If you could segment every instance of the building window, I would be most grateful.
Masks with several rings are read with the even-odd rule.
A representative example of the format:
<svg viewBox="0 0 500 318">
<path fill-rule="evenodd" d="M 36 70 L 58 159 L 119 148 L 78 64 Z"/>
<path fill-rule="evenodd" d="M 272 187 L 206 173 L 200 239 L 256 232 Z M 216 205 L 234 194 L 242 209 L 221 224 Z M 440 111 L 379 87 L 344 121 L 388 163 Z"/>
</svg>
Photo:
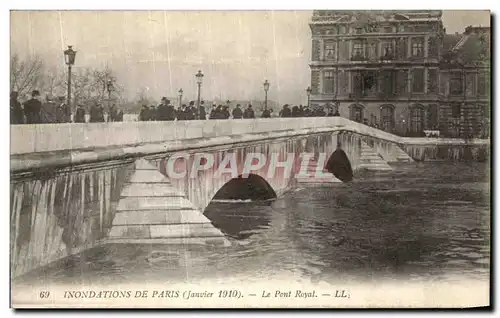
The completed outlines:
<svg viewBox="0 0 500 318">
<path fill-rule="evenodd" d="M 428 122 L 428 127 L 432 130 L 437 130 L 438 128 L 438 122 L 439 110 L 439 106 L 436 104 L 431 104 L 433 105 L 429 105 L 428 117 L 427 124 Z"/>
<path fill-rule="evenodd" d="M 382 57 L 387 58 L 392 58 L 393 54 L 393 43 L 391 42 L 384 42 L 382 45 Z"/>
<path fill-rule="evenodd" d="M 351 87 L 353 88 L 353 93 L 358 97 L 363 96 L 369 94 L 376 95 L 377 85 L 377 73 L 374 71 L 351 71 L 352 77 L 352 83 Z"/>
<path fill-rule="evenodd" d="M 422 39 L 416 38 L 414 39 L 412 39 L 411 48 L 412 46 L 412 56 L 415 57 L 423 57 L 424 55 L 424 47 Z"/>
<path fill-rule="evenodd" d="M 362 73 L 363 81 L 363 90 L 364 94 L 370 93 L 371 95 L 375 95 L 377 91 L 377 73 L 374 71 L 366 71 Z"/>
<path fill-rule="evenodd" d="M 459 95 L 463 94 L 463 83 L 462 72 L 458 71 L 456 71 L 451 73 L 450 84 L 450 94 L 455 95 Z"/>
<path fill-rule="evenodd" d="M 340 25 L 339 28 L 339 34 L 345 34 L 346 32 L 346 27 L 344 25 Z"/>
<path fill-rule="evenodd" d="M 459 103 L 454 103 L 451 105 L 452 117 L 455 118 L 460 118 L 461 114 L 461 104 Z"/>
<path fill-rule="evenodd" d="M 348 83 L 349 77 L 349 73 L 341 69 L 338 75 L 338 87 L 339 91 L 338 94 L 343 94 L 348 93 L 348 88 L 349 84 Z"/>
<path fill-rule="evenodd" d="M 361 42 L 354 42 L 353 45 L 352 57 L 355 58 L 364 58 L 364 44 Z"/>
<path fill-rule="evenodd" d="M 437 58 L 438 56 L 439 49 L 439 45 L 438 41 L 436 37 L 430 37 L 428 42 L 428 46 L 429 50 L 428 55 L 430 58 Z"/>
<path fill-rule="evenodd" d="M 438 74 L 437 69 L 433 69 L 428 69 L 428 84 L 429 82 L 428 91 L 431 93 L 438 93 Z"/>
<path fill-rule="evenodd" d="M 467 73 L 466 76 L 466 90 L 467 96 L 475 96 L 476 94 L 476 73 Z"/>
<path fill-rule="evenodd" d="M 335 89 L 335 75 L 334 71 L 324 71 L 323 84 L 323 92 L 326 93 L 334 93 Z"/>
<path fill-rule="evenodd" d="M 397 40 L 397 44 L 396 48 L 397 52 L 396 53 L 398 57 L 399 60 L 406 60 L 407 58 L 407 54 L 408 50 L 407 45 L 407 38 L 403 37 Z"/>
<path fill-rule="evenodd" d="M 362 106 L 358 104 L 355 104 L 350 106 L 350 119 L 357 122 L 362 123 L 363 121 L 363 108 Z"/>
<path fill-rule="evenodd" d="M 392 27 L 388 26 L 389 27 L 384 27 L 384 33 L 392 33 L 393 29 Z"/>
<path fill-rule="evenodd" d="M 487 96 L 489 92 L 489 83 L 488 76 L 486 72 L 480 72 L 478 75 L 478 81 L 477 86 L 478 86 L 477 90 L 478 95 L 483 96 Z"/>
<path fill-rule="evenodd" d="M 412 92 L 417 93 L 423 93 L 424 91 L 424 69 L 413 69 L 412 72 Z"/>
<path fill-rule="evenodd" d="M 386 95 L 391 95 L 395 92 L 394 88 L 396 87 L 395 79 L 396 81 L 396 77 L 395 72 L 387 70 L 383 70 L 385 71 L 381 71 L 381 76 L 382 80 L 381 87 L 381 92 Z"/>
<path fill-rule="evenodd" d="M 333 42 L 327 42 L 325 43 L 324 54 L 324 58 L 327 60 L 334 60 L 336 56 L 335 55 L 335 43 Z"/>
<path fill-rule="evenodd" d="M 408 92 L 408 70 L 398 70 L 397 73 L 397 79 L 396 83 L 397 87 L 397 92 L 400 93 L 404 94 Z"/>
<path fill-rule="evenodd" d="M 410 110 L 410 132 L 414 133 L 418 133 L 423 131 L 424 127 L 424 111 L 422 106 L 420 105 L 414 105 Z"/>
<path fill-rule="evenodd" d="M 370 59 L 377 59 L 378 54 L 377 51 L 377 44 L 375 43 L 370 43 L 368 49 L 368 55 Z"/>
<path fill-rule="evenodd" d="M 388 132 L 392 132 L 394 128 L 394 107 L 391 105 L 385 105 L 381 106 L 381 129 Z"/>
</svg>

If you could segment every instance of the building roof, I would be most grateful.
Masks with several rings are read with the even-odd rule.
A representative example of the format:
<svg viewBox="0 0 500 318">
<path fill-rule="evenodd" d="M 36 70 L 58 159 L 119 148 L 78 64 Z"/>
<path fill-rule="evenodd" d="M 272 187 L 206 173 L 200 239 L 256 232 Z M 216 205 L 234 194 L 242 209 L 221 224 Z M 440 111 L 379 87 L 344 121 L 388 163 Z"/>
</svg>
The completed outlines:
<svg viewBox="0 0 500 318">
<path fill-rule="evenodd" d="M 337 22 L 353 22 L 357 20 L 367 20 L 380 22 L 384 21 L 388 22 L 409 21 L 441 21 L 442 10 L 313 10 L 312 23 L 318 24 L 331 22 L 329 24 Z"/>
<path fill-rule="evenodd" d="M 470 64 L 482 61 L 487 61 L 490 59 L 491 47 L 489 28 L 483 28 L 472 29 L 468 28 L 462 35 L 452 35 L 446 34 L 443 38 L 443 56 L 448 56 L 454 59 L 459 59 L 465 64 Z M 471 32 L 477 30 L 482 32 Z"/>
<path fill-rule="evenodd" d="M 443 53 L 450 51 L 459 41 L 462 37 L 462 35 L 459 35 L 445 34 L 443 38 Z"/>
</svg>

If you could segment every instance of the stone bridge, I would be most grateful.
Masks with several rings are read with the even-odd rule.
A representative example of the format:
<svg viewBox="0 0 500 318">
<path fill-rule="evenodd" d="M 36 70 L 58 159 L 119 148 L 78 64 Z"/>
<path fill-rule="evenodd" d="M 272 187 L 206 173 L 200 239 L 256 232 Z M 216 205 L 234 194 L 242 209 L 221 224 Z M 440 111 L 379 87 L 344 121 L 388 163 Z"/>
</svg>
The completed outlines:
<svg viewBox="0 0 500 318">
<path fill-rule="evenodd" d="M 399 137 L 340 117 L 315 118 L 188 121 L 37 125 L 11 126 L 11 254 L 12 276 L 18 276 L 62 258 L 102 244 L 118 243 L 203 244 L 229 244 L 222 231 L 213 226 L 203 212 L 213 199 L 268 200 L 282 195 L 302 182 L 341 182 L 340 170 L 380 170 L 389 171 L 397 167 L 394 163 L 418 160 L 444 160 L 470 158 L 479 160 L 488 157 L 489 141 L 437 140 Z M 307 161 L 301 154 L 310 154 Z"/>
</svg>

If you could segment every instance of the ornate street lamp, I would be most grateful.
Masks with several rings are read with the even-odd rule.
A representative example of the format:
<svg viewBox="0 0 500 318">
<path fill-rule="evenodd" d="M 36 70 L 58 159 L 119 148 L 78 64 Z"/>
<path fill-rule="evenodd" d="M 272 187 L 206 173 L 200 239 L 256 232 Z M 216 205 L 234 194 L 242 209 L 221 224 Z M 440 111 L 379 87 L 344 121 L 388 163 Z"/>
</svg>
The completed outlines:
<svg viewBox="0 0 500 318">
<path fill-rule="evenodd" d="M 264 109 L 267 110 L 268 98 L 268 91 L 270 86 L 270 82 L 269 84 L 268 80 L 264 80 L 266 81 L 263 83 L 265 94 L 265 100 Z"/>
<path fill-rule="evenodd" d="M 67 101 L 68 109 L 71 109 L 71 71 L 72 67 L 74 64 L 77 51 L 72 50 L 72 46 L 68 46 L 68 49 L 64 51 L 65 61 L 66 65 L 68 65 L 68 78 L 67 97 Z"/>
<path fill-rule="evenodd" d="M 107 85 L 108 99 L 108 108 L 110 107 L 111 99 L 111 93 L 113 89 L 113 84 L 111 79 L 110 78 L 107 82 L 106 87 Z"/>
<path fill-rule="evenodd" d="M 308 87 L 306 90 L 308 99 L 307 102 L 307 106 L 310 107 L 310 96 L 312 91 L 311 87 Z"/>
<path fill-rule="evenodd" d="M 182 106 L 182 102 L 183 92 L 182 87 L 181 90 L 180 88 L 178 92 L 179 100 L 179 106 Z"/>
<path fill-rule="evenodd" d="M 204 75 L 203 74 L 200 69 L 195 76 L 196 76 L 196 80 L 198 87 L 197 105 L 198 111 L 198 117 L 200 113 L 200 99 L 201 87 Z"/>
</svg>

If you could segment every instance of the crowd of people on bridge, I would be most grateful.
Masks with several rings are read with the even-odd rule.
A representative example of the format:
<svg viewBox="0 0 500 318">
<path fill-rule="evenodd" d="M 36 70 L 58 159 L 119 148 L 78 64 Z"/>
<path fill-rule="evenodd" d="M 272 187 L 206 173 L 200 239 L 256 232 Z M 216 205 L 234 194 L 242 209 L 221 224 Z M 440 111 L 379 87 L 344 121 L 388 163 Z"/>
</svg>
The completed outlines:
<svg viewBox="0 0 500 318">
<path fill-rule="evenodd" d="M 163 121 L 186 120 L 194 120 L 198 119 L 202 120 L 211 119 L 240 119 L 263 118 L 271 118 L 273 110 L 269 108 L 265 107 L 260 116 L 256 116 L 256 113 L 251 104 L 244 108 L 239 103 L 230 111 L 229 101 L 226 105 L 218 104 L 213 104 L 209 113 L 207 114 L 204 101 L 201 101 L 199 108 L 195 106 L 195 102 L 191 101 L 188 105 L 184 104 L 176 108 L 170 102 L 166 97 L 163 97 L 159 106 L 151 106 L 143 105 L 139 115 L 139 121 Z M 338 110 L 326 109 L 319 107 L 312 111 L 308 106 L 295 106 L 291 107 L 286 103 L 279 112 L 279 117 L 287 118 L 288 117 L 313 117 L 336 116 L 340 116 Z"/>
<path fill-rule="evenodd" d="M 18 99 L 18 93 L 14 91 L 10 93 L 10 112 L 11 124 L 32 124 L 55 123 L 86 123 L 88 118 L 88 122 L 123 121 L 123 111 L 118 109 L 115 105 L 110 105 L 107 114 L 102 104 L 98 102 L 94 102 L 87 115 L 86 108 L 82 105 L 78 105 L 73 116 L 69 106 L 65 102 L 65 97 L 63 96 L 53 99 L 47 96 L 44 102 L 42 102 L 40 93 L 37 89 L 31 92 L 31 98 L 22 104 Z"/>
<path fill-rule="evenodd" d="M 227 119 L 244 119 L 280 117 L 284 118 L 293 117 L 312 117 L 339 116 L 338 109 L 325 108 L 319 107 L 313 110 L 306 106 L 292 106 L 285 104 L 276 116 L 273 116 L 273 109 L 265 107 L 258 115 L 250 103 L 245 108 L 239 103 L 231 110 L 228 100 L 225 105 L 214 103 L 208 113 L 203 100 L 198 108 L 192 100 L 188 105 L 183 104 L 177 108 L 164 96 L 159 105 L 143 105 L 138 116 L 138 121 L 163 121 L 186 120 Z M 87 113 L 87 107 L 79 104 L 73 114 L 70 108 L 65 101 L 65 97 L 61 96 L 55 99 L 46 97 L 45 103 L 41 101 L 39 90 L 34 90 L 31 94 L 31 98 L 23 103 L 19 103 L 17 91 L 10 93 L 11 124 L 71 123 L 77 123 L 118 122 L 123 121 L 123 111 L 118 109 L 113 103 L 106 113 L 103 106 L 99 101 L 94 101 Z"/>
</svg>

